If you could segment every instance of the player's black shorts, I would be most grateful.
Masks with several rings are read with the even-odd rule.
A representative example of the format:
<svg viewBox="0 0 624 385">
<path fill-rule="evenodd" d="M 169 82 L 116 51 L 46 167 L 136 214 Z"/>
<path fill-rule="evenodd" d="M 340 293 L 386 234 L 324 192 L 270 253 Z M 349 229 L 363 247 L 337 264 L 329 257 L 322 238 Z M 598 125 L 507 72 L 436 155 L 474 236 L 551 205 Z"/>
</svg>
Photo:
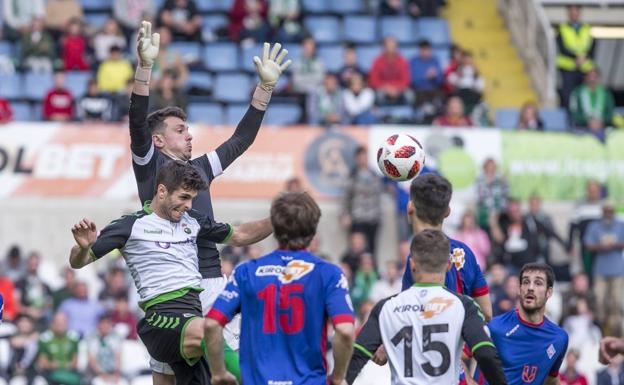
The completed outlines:
<svg viewBox="0 0 624 385">
<path fill-rule="evenodd" d="M 176 379 L 176 385 L 201 385 L 210 383 L 210 375 L 207 362 L 204 357 L 192 358 L 185 357 L 182 350 L 184 343 L 183 339 L 185 328 L 189 325 L 190 321 L 200 316 L 201 314 L 160 311 L 150 308 L 146 313 L 145 318 L 141 319 L 137 326 L 137 330 L 151 357 L 159 361 L 168 363 L 174 372 Z"/>
</svg>

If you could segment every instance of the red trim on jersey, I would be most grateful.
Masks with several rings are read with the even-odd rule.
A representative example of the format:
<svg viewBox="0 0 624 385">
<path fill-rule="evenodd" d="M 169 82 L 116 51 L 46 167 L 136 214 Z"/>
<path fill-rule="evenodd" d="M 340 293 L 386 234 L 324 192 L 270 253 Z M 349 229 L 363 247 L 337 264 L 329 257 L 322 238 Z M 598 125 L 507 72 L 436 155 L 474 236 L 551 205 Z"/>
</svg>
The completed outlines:
<svg viewBox="0 0 624 385">
<path fill-rule="evenodd" d="M 211 309 L 206 316 L 206 318 L 210 318 L 216 321 L 223 327 L 230 321 L 227 316 L 217 309 L 213 308 L 211 308 Z"/>
<path fill-rule="evenodd" d="M 540 327 L 544 324 L 545 320 L 545 317 L 543 317 L 543 320 L 539 323 L 532 323 L 523 319 L 522 318 L 519 312 L 518 308 L 516 308 L 516 314 L 520 322 L 525 325 L 531 327 Z"/>
<path fill-rule="evenodd" d="M 344 315 L 339 315 L 332 317 L 332 323 L 334 326 L 341 323 L 349 323 L 354 324 L 355 322 L 354 318 L 352 315 L 348 314 L 342 314 Z"/>
<path fill-rule="evenodd" d="M 549 375 L 551 377 L 555 377 L 555 378 L 559 376 L 559 372 L 557 371 L 553 372 L 550 372 Z"/>
<path fill-rule="evenodd" d="M 464 344 L 463 351 L 464 354 L 470 358 L 474 357 L 470 349 L 467 344 Z"/>
<path fill-rule="evenodd" d="M 461 274 L 458 269 L 457 271 L 456 269 L 456 273 L 457 283 L 456 292 L 459 294 L 463 294 L 463 283 L 462 279 Z"/>
<path fill-rule="evenodd" d="M 471 293 L 471 297 L 476 298 L 474 297 L 479 297 L 484 296 L 489 294 L 489 288 L 486 284 L 486 286 L 479 288 L 476 289 Z"/>
</svg>

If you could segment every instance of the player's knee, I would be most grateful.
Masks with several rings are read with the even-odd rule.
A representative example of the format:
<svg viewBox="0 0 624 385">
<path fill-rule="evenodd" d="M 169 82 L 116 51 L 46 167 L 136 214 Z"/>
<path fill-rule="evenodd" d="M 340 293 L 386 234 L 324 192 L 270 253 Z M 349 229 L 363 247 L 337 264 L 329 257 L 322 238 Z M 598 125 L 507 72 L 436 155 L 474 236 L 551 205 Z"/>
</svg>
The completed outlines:
<svg viewBox="0 0 624 385">
<path fill-rule="evenodd" d="M 156 372 L 152 372 L 153 384 L 154 385 L 175 385 L 175 376 Z"/>
<path fill-rule="evenodd" d="M 186 357 L 190 358 L 199 357 L 203 355 L 203 351 L 201 345 L 202 341 L 204 337 L 204 320 L 201 318 L 193 319 L 185 330 L 184 341 L 184 353 Z"/>
</svg>

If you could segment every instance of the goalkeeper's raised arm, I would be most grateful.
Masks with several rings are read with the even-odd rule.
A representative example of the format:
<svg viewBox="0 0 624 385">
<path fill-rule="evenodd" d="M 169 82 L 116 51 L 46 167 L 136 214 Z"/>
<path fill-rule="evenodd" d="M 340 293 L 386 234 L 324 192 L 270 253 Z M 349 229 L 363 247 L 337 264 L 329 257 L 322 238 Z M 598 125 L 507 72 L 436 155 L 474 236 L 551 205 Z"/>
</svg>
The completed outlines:
<svg viewBox="0 0 624 385">
<path fill-rule="evenodd" d="M 135 74 L 133 93 L 144 96 L 149 96 L 149 84 L 152 68 L 158 56 L 159 51 L 160 37 L 158 33 L 151 33 L 152 26 L 150 22 L 143 21 L 138 33 L 137 44 L 137 54 L 138 62 Z"/>
</svg>

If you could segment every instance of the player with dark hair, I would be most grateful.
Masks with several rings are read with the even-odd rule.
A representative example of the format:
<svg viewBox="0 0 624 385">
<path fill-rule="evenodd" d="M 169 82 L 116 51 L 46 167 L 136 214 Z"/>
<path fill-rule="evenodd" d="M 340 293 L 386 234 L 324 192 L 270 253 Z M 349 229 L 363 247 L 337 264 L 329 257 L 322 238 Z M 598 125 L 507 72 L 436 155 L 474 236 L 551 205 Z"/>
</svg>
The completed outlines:
<svg viewBox="0 0 624 385">
<path fill-rule="evenodd" d="M 224 367 L 222 327 L 238 313 L 242 313 L 240 360 L 243 384 L 298 384 L 327 385 L 327 368 L 325 360 L 328 317 L 334 325 L 335 333 L 332 343 L 334 358 L 334 370 L 329 377 L 331 384 L 337 385 L 344 382 L 347 366 L 353 349 L 354 331 L 354 315 L 348 291 L 347 280 L 338 267 L 306 251 L 315 234 L 321 213 L 315 201 L 305 192 L 284 193 L 272 202 L 271 221 L 279 247 L 276 251 L 255 260 L 247 261 L 236 268 L 226 288 L 218 298 L 207 316 L 205 327 L 209 363 L 213 374 L 213 385 L 221 384 L 226 385 L 237 383 Z"/>
<path fill-rule="evenodd" d="M 459 378 L 462 349 L 465 342 L 484 370 L 486 377 L 494 384 L 503 385 L 507 383 L 497 351 L 487 332 L 483 316 L 479 308 L 470 297 L 450 291 L 443 286 L 449 263 L 448 254 L 450 241 L 441 231 L 428 229 L 415 234 L 411 244 L 410 270 L 415 282 L 411 287 L 401 293 L 378 302 L 373 309 L 366 324 L 368 341 L 367 348 L 374 350 L 383 344 L 387 353 L 392 375 L 392 384 L 455 384 Z M 350 366 L 349 381 L 352 382 L 354 377 Z"/>
<path fill-rule="evenodd" d="M 510 385 L 519 385 L 529 383 L 555 385 L 560 383 L 558 376 L 560 367 L 566 354 L 568 343 L 568 336 L 565 330 L 545 317 L 545 304 L 552 295 L 555 278 L 553 270 L 549 265 L 542 263 L 528 263 L 523 266 L 519 274 L 520 286 L 519 306 L 515 309 L 494 318 L 488 324 L 492 339 L 500 353 L 506 377 Z M 478 372 L 474 375 L 478 383 L 484 383 Z"/>
<path fill-rule="evenodd" d="M 206 183 L 195 167 L 180 161 L 169 161 L 160 168 L 156 177 L 157 188 L 152 200 L 146 202 L 143 210 L 113 221 L 98 234 L 95 224 L 85 217 L 71 229 L 77 244 L 70 252 L 70 263 L 73 268 L 81 268 L 101 258 L 113 250 L 120 250 L 131 273 L 140 297 L 139 305 L 145 312 L 145 317 L 138 323 L 138 333 L 151 356 L 170 365 L 174 372 L 177 385 L 206 384 L 210 381 L 207 363 L 204 358 L 203 344 L 203 314 L 200 300 L 201 284 L 201 275 L 198 268 L 198 256 L 197 241 L 201 239 L 241 246 L 252 244 L 266 238 L 272 231 L 269 219 L 247 223 L 234 227 L 228 224 L 216 223 L 209 217 L 192 209 L 192 203 L 198 192 L 206 188 Z"/>
<path fill-rule="evenodd" d="M 142 205 L 153 196 L 156 188 L 155 178 L 158 171 L 167 160 L 172 159 L 182 160 L 194 166 L 208 185 L 218 176 L 253 143 L 258 132 L 274 88 L 280 76 L 290 64 L 290 60 L 283 62 L 288 52 L 277 42 L 271 50 L 269 43 L 264 44 L 262 58 L 254 57 L 254 62 L 260 80 L 252 96 L 251 105 L 237 126 L 232 136 L 213 151 L 192 159 L 192 136 L 189 131 L 184 111 L 178 107 L 166 107 L 147 115 L 149 103 L 149 87 L 152 68 L 158 56 L 160 37 L 158 33 L 151 34 L 151 23 L 143 21 L 138 38 L 138 60 L 129 112 L 129 122 L 133 168 Z M 202 289 L 201 298 L 203 313 L 207 312 L 217 296 L 225 286 L 226 280 L 222 275 L 219 254 L 215 243 L 207 239 L 198 239 L 199 270 L 202 276 Z M 200 189 L 193 203 L 194 209 L 213 219 L 213 211 L 209 188 Z M 171 369 L 161 363 L 151 360 L 150 365 L 154 374 L 154 381 L 159 385 L 173 385 Z"/>
</svg>

